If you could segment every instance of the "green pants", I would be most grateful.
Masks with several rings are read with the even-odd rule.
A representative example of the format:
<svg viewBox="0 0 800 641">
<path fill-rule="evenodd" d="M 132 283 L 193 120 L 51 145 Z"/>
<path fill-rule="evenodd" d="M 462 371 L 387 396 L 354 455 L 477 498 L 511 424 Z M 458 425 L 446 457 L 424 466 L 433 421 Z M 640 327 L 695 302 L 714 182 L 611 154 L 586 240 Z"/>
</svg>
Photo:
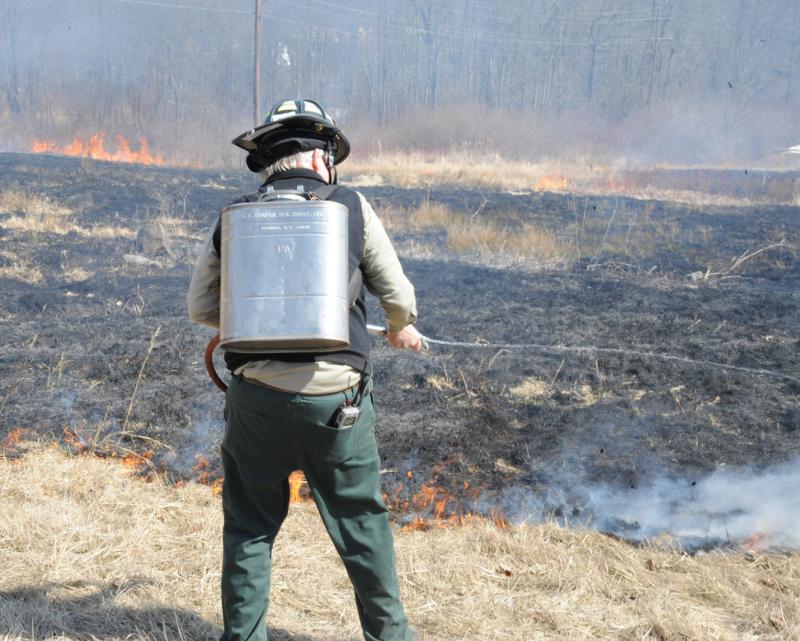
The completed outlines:
<svg viewBox="0 0 800 641">
<path fill-rule="evenodd" d="M 223 505 L 224 515 L 222 587 L 224 630 L 221 641 L 265 641 L 272 545 L 288 510 L 289 494 L 288 475 L 297 468 L 303 471 L 325 526 L 351 580 L 364 636 L 367 641 L 407 641 L 412 637 L 399 597 L 393 542 L 387 512 L 380 492 L 379 459 L 374 432 L 374 412 L 371 395 L 364 399 L 358 421 L 351 428 L 337 429 L 329 426 L 337 408 L 352 392 L 323 396 L 306 396 L 281 392 L 236 378 L 232 380 L 226 396 L 226 431 L 222 446 L 224 473 Z"/>
</svg>

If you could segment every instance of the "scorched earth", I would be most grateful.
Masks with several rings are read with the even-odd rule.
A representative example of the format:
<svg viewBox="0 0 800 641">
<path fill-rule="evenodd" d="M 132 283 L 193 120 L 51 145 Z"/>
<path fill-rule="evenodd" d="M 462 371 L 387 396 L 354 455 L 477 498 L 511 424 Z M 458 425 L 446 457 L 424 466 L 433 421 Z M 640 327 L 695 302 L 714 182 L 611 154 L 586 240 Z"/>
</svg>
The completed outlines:
<svg viewBox="0 0 800 641">
<path fill-rule="evenodd" d="M 396 518 L 402 522 L 475 510 L 513 520 L 536 520 L 551 515 L 637 540 L 668 531 L 690 546 L 734 542 L 765 528 L 777 546 L 797 547 L 797 523 L 764 524 L 776 510 L 796 513 L 800 422 L 800 262 L 797 255 L 800 208 L 790 205 L 755 203 L 734 192 L 739 204 L 679 204 L 663 199 L 473 189 L 456 185 L 417 189 L 382 185 L 359 187 L 387 223 L 418 297 L 420 331 L 429 337 L 475 344 L 471 346 L 432 345 L 422 356 L 397 352 L 376 340 L 373 350 L 384 488 Z M 102 454 L 147 453 L 148 464 L 181 477 L 216 475 L 224 398 L 206 377 L 201 355 L 212 332 L 188 322 L 184 298 L 196 251 L 222 206 L 257 185 L 246 173 L 186 170 L 20 154 L 0 156 L 0 324 L 0 436 L 10 448 L 21 432 Z M 503 243 L 454 245 L 448 223 L 415 225 L 413 215 L 432 205 L 447 205 L 462 233 L 478 220 L 512 236 L 533 225 L 554 241 L 546 257 L 505 252 Z M 704 184 L 725 186 L 762 178 L 709 170 Z M 797 188 L 797 174 L 774 178 Z M 669 183 L 667 170 L 650 177 Z M 382 321 L 376 304 L 369 321 Z"/>
</svg>

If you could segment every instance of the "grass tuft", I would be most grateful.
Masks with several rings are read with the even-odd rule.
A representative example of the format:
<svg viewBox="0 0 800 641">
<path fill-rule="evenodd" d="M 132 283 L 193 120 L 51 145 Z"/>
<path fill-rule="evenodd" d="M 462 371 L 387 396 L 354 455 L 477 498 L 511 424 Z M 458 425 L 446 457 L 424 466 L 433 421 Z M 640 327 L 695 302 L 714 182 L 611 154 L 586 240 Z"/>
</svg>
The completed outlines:
<svg viewBox="0 0 800 641">
<path fill-rule="evenodd" d="M 26 258 L 20 257 L 12 251 L 5 250 L 0 252 L 0 277 L 13 279 L 21 281 L 31 285 L 44 281 L 44 275 L 39 265 Z"/>
<path fill-rule="evenodd" d="M 444 204 L 427 201 L 412 209 L 390 210 L 381 213 L 381 219 L 390 231 L 407 233 L 440 229 L 446 233 L 446 245 L 456 253 L 477 255 L 488 262 L 493 255 L 500 254 L 518 260 L 532 259 L 537 260 L 556 259 L 562 255 L 562 246 L 553 234 L 529 224 L 514 228 L 503 226 L 485 218 L 469 216 L 453 211 Z"/>
<path fill-rule="evenodd" d="M 11 188 L 0 193 L 0 226 L 17 232 L 65 234 L 74 232 L 83 237 L 101 239 L 130 238 L 134 237 L 134 231 L 118 226 L 98 225 L 83 227 L 74 221 L 74 211 L 57 203 L 45 196 L 33 193 L 17 188 Z"/>
<path fill-rule="evenodd" d="M 73 212 L 69 209 L 61 206 L 46 197 L 19 189 L 9 189 L 0 193 L 0 214 L 11 214 L 11 216 L 0 223 L 8 229 L 36 232 L 44 232 L 60 234 L 69 233 L 71 226 L 69 218 Z"/>
</svg>

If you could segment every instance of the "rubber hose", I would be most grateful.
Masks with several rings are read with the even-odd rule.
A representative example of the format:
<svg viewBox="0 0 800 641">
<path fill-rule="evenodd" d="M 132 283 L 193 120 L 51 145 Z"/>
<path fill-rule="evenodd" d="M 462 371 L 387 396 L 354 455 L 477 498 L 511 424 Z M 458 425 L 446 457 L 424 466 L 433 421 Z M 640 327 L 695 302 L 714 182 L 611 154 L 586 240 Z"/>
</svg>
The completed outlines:
<svg viewBox="0 0 800 641">
<path fill-rule="evenodd" d="M 224 392 L 226 392 L 228 387 L 225 383 L 219 376 L 213 364 L 213 354 L 214 350 L 218 345 L 220 341 L 220 335 L 216 334 L 208 343 L 205 350 L 205 364 L 209 376 L 217 387 Z"/>
</svg>

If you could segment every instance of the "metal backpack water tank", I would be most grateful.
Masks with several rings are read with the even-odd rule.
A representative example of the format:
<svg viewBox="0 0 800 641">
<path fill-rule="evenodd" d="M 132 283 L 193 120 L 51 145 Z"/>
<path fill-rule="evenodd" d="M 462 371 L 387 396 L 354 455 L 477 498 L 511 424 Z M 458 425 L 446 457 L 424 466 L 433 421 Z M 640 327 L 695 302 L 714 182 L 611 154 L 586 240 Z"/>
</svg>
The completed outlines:
<svg viewBox="0 0 800 641">
<path fill-rule="evenodd" d="M 327 352 L 349 346 L 348 258 L 348 208 L 340 203 L 322 200 L 309 200 L 307 195 L 299 192 L 266 192 L 260 201 L 235 204 L 223 210 L 221 228 L 221 348 L 237 352 Z"/>
</svg>

